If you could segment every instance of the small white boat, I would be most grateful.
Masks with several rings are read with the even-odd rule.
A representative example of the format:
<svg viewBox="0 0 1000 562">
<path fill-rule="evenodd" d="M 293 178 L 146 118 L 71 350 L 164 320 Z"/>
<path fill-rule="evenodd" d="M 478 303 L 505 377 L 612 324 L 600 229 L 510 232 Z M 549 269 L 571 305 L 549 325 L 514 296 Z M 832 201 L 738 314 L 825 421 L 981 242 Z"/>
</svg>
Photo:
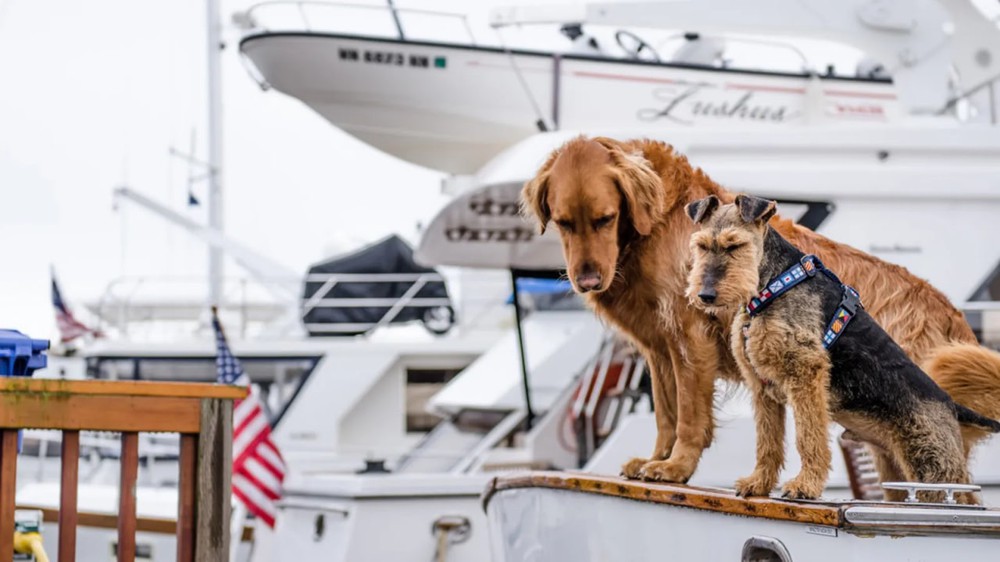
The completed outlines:
<svg viewBox="0 0 1000 562">
<path fill-rule="evenodd" d="M 495 478 L 483 499 L 489 523 L 494 561 L 579 561 L 627 560 L 631 562 L 674 560 L 716 562 L 723 560 L 766 562 L 852 562 L 896 560 L 933 560 L 994 561 L 1000 546 L 1000 510 L 961 505 L 843 501 L 789 501 L 771 498 L 738 498 L 731 490 L 671 484 L 640 483 L 612 477 L 554 472 Z"/>
</svg>

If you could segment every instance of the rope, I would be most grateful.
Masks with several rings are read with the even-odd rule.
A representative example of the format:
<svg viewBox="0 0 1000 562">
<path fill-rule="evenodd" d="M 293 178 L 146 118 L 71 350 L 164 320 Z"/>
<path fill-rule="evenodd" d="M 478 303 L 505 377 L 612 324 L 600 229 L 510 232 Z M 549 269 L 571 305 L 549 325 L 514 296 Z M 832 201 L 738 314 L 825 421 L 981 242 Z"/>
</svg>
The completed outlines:
<svg viewBox="0 0 1000 562">
<path fill-rule="evenodd" d="M 507 56 L 511 66 L 537 118 L 536 125 L 542 132 L 550 130 L 549 124 L 545 119 L 539 104 L 535 99 L 520 68 L 517 63 L 513 53 L 507 45 L 499 28 L 495 28 L 498 40 L 502 49 Z"/>
</svg>

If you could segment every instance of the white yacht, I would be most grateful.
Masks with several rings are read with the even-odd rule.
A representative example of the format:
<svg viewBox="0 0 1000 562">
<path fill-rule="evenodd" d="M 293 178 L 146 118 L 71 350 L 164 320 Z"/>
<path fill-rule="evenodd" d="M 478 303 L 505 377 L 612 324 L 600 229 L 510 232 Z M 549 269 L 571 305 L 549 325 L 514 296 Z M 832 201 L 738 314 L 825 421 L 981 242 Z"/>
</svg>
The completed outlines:
<svg viewBox="0 0 1000 562">
<path fill-rule="evenodd" d="M 457 198 L 431 221 L 416 252 L 427 264 L 549 272 L 564 266 L 555 233 L 539 236 L 517 214 L 517 192 L 551 150 L 578 134 L 657 138 L 669 142 L 726 187 L 779 199 L 781 212 L 820 232 L 908 268 L 928 279 L 966 310 L 972 324 L 987 339 L 997 335 L 982 313 L 997 308 L 1000 251 L 989 241 L 999 235 L 1000 171 L 993 61 L 1000 55 L 1000 37 L 991 14 L 964 0 L 895 4 L 857 0 L 841 3 L 770 0 L 754 5 L 727 0 L 697 2 L 632 2 L 496 8 L 490 16 L 494 27 L 549 24 L 588 29 L 614 25 L 621 53 L 547 52 L 515 46 L 486 46 L 469 39 L 430 40 L 407 33 L 407 18 L 441 15 L 386 9 L 383 31 L 325 27 L 343 7 L 333 3 L 309 4 L 293 15 L 282 2 L 266 3 L 239 15 L 248 32 L 240 44 L 252 78 L 304 102 L 333 124 L 392 155 L 453 174 L 446 183 Z M 651 413 L 636 406 L 626 415 L 599 424 L 606 434 L 580 425 L 577 461 L 553 466 L 583 469 L 586 475 L 503 475 L 492 484 L 486 501 L 495 560 L 651 559 L 665 554 L 656 542 L 620 540 L 635 530 L 652 539 L 665 537 L 658 527 L 675 529 L 669 540 L 694 559 L 790 560 L 784 540 L 798 559 L 822 544 L 748 535 L 741 520 L 719 516 L 719 509 L 670 509 L 626 498 L 615 487 L 651 495 L 689 494 L 711 508 L 725 491 L 622 483 L 593 475 L 615 475 L 623 458 L 646 454 L 654 432 Z M 481 515 L 460 503 L 438 506 L 461 516 L 435 520 L 433 537 L 422 531 L 422 549 L 379 541 L 378 515 L 418 504 L 404 497 L 472 497 L 477 479 L 493 466 L 468 464 L 447 479 L 419 482 L 400 475 L 343 480 L 315 475 L 296 482 L 277 532 L 296 546 L 285 559 L 325 556 L 351 560 L 447 552 L 449 559 L 485 559 Z M 770 534 L 791 532 L 844 538 L 827 552 L 838 559 L 882 559 L 891 552 L 937 555 L 960 547 L 974 559 L 994 544 L 996 512 L 936 506 L 884 508 L 846 503 L 827 506 L 810 527 L 750 520 Z M 853 76 L 840 76 L 806 60 L 799 72 L 729 65 L 729 54 L 754 41 L 794 48 L 802 38 L 823 38 L 856 48 L 868 57 Z M 749 406 L 738 395 L 723 406 L 717 438 L 691 482 L 695 486 L 728 487 L 751 464 L 753 433 Z M 988 504 L 998 501 L 1000 449 L 992 442 L 978 452 L 971 468 Z M 633 30 L 684 38 L 685 44 L 669 59 Z M 852 497 L 847 465 L 837 465 L 829 481 L 828 498 Z M 904 537 L 929 536 L 860 546 L 857 536 Z M 576 384 L 588 389 L 604 369 L 587 367 Z M 714 528 L 725 534 L 725 553 L 708 548 Z M 809 512 L 808 505 L 774 502 L 773 509 Z M 532 449 L 534 430 L 510 434 Z M 332 516 L 343 534 L 324 534 Z M 538 454 L 522 453 L 522 466 L 530 467 Z M 797 470 L 797 458 L 790 458 L 786 471 Z M 411 518 L 426 530 L 427 518 Z M 752 502 L 733 509 L 757 510 Z"/>
</svg>

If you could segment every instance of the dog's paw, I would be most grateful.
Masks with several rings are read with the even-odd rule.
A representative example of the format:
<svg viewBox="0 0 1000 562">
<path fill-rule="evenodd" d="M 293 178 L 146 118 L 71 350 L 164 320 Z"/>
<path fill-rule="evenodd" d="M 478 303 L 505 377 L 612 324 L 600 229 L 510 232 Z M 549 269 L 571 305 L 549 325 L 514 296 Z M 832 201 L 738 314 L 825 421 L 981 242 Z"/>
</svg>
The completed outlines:
<svg viewBox="0 0 1000 562">
<path fill-rule="evenodd" d="M 760 473 L 755 472 L 748 476 L 737 480 L 734 485 L 736 495 L 743 497 L 758 496 L 768 496 L 777 483 L 776 479 L 763 477 Z"/>
<path fill-rule="evenodd" d="M 675 461 L 666 460 L 664 461 L 651 461 L 642 466 L 639 472 L 639 478 L 648 481 L 654 481 L 684 483 L 689 479 L 694 469 Z"/>
<path fill-rule="evenodd" d="M 782 488 L 782 496 L 791 499 L 816 499 L 822 494 L 824 487 L 824 482 L 820 479 L 804 478 L 806 477 L 798 476 L 784 484 Z"/>
<path fill-rule="evenodd" d="M 632 458 L 622 466 L 620 475 L 626 478 L 635 480 L 640 478 L 641 469 L 645 465 L 650 462 L 649 459 L 641 458 Z"/>
</svg>

